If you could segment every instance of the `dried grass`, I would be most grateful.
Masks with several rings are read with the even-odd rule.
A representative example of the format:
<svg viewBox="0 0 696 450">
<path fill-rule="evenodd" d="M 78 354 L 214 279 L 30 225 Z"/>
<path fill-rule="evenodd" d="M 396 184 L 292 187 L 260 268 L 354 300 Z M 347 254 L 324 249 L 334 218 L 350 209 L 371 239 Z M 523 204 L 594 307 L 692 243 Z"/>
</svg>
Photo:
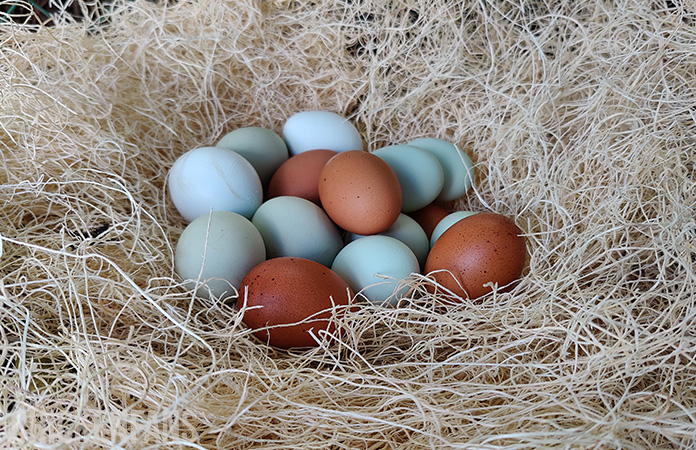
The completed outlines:
<svg viewBox="0 0 696 450">
<path fill-rule="evenodd" d="M 593 449 L 694 448 L 696 444 L 696 87 L 696 8 L 693 2 L 564 0 L 550 1 L 346 0 L 338 3 L 297 0 L 219 2 L 204 0 L 163 5 L 142 1 L 115 3 L 109 20 L 59 18 L 52 27 L 0 22 L 0 230 L 2 249 L 0 260 L 0 444 L 4 448 L 225 448 L 332 448 Z M 273 350 L 253 340 L 232 306 L 191 296 L 172 272 L 173 243 L 184 227 L 163 190 L 167 170 L 176 157 L 194 146 L 209 145 L 236 126 L 263 126 L 279 131 L 286 117 L 302 109 L 329 109 L 351 117 L 371 149 L 423 136 L 447 138 L 469 148 L 479 175 L 474 191 L 453 206 L 463 209 L 491 209 L 514 217 L 527 234 L 531 259 L 523 281 L 507 294 L 495 294 L 481 303 L 442 308 L 414 274 L 412 296 L 395 309 L 367 306 L 344 317 L 345 338 L 308 352 Z"/>
</svg>

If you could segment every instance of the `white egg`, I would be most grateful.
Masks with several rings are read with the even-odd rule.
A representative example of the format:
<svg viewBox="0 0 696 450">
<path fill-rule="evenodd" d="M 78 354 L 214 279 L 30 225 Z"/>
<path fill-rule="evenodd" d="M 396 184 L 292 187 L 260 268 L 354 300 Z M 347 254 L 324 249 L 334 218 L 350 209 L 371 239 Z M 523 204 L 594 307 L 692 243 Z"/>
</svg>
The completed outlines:
<svg viewBox="0 0 696 450">
<path fill-rule="evenodd" d="M 202 215 L 187 225 L 179 238 L 175 251 L 175 271 L 192 288 L 196 287 L 197 295 L 207 298 L 214 297 L 222 299 L 234 296 L 244 276 L 254 267 L 264 261 L 266 256 L 264 243 L 261 235 L 254 225 L 246 218 L 236 213 L 227 211 L 217 211 L 210 214 Z"/>
<path fill-rule="evenodd" d="M 262 201 L 263 192 L 260 179 L 254 167 L 243 157 L 232 150 L 214 147 L 201 147 L 189 151 L 177 159 L 170 170 L 168 180 L 169 195 L 176 208 L 185 220 L 189 222 L 211 211 L 232 211 L 250 219 Z"/>
<path fill-rule="evenodd" d="M 393 237 L 381 235 L 369 235 L 348 243 L 338 254 L 334 260 L 331 269 L 344 279 L 355 292 L 361 294 L 373 304 L 382 304 L 388 300 L 390 305 L 396 306 L 400 297 L 406 294 L 409 286 L 400 284 L 402 280 L 411 274 L 419 272 L 419 263 L 416 257 L 407 245 Z"/>
<path fill-rule="evenodd" d="M 339 229 L 319 206 L 304 198 L 289 196 L 279 196 L 266 201 L 258 209 L 252 218 L 252 222 L 260 232 L 265 242 L 268 258 L 288 256 L 308 259 L 330 267 L 336 254 L 340 251 L 343 245 Z"/>
<path fill-rule="evenodd" d="M 291 116 L 284 125 L 282 135 L 292 156 L 309 150 L 324 149 L 340 152 L 352 150 L 363 150 L 363 144 L 360 134 L 354 125 L 345 118 L 335 113 L 327 111 L 302 111 Z"/>
</svg>

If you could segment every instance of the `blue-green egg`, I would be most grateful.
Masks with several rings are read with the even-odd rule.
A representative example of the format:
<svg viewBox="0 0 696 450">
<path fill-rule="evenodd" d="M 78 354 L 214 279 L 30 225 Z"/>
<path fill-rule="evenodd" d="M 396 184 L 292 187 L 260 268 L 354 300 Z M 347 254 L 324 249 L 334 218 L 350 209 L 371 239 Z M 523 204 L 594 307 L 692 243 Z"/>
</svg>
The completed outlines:
<svg viewBox="0 0 696 450">
<path fill-rule="evenodd" d="M 408 291 L 408 286 L 402 282 L 411 274 L 419 272 L 419 263 L 416 257 L 407 245 L 393 237 L 381 235 L 369 235 L 348 243 L 338 254 L 334 260 L 331 269 L 347 282 L 353 291 L 362 295 L 373 304 L 388 304 L 395 307 L 398 302 Z"/>
<path fill-rule="evenodd" d="M 444 174 L 442 166 L 436 157 L 428 151 L 420 148 L 408 145 L 390 145 L 376 150 L 372 153 L 379 157 L 389 165 L 398 178 L 402 194 L 402 212 L 409 212 L 417 210 L 431 203 L 440 193 L 444 183 Z"/>
<path fill-rule="evenodd" d="M 338 228 L 320 207 L 310 201 L 303 198 L 291 196 L 279 196 L 268 200 L 259 207 L 253 217 L 252 222 L 262 235 L 266 248 L 266 252 L 269 259 L 277 257 L 298 257 L 308 259 L 329 267 L 332 263 L 334 258 L 344 244 Z"/>
</svg>

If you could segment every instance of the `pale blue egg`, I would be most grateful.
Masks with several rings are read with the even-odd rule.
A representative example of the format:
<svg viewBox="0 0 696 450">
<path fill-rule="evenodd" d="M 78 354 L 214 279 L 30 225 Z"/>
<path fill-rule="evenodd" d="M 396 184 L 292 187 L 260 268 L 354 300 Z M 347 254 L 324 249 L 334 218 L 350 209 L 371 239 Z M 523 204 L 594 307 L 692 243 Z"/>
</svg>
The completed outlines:
<svg viewBox="0 0 696 450">
<path fill-rule="evenodd" d="M 235 212 L 249 219 L 261 203 L 263 197 L 262 184 L 254 167 L 242 156 L 231 150 L 214 147 L 201 147 L 186 152 L 175 161 L 168 174 L 168 187 L 171 200 L 184 219 L 189 222 L 212 211 L 228 211 Z"/>
<path fill-rule="evenodd" d="M 363 150 L 363 144 L 361 136 L 356 127 L 347 119 L 336 113 L 328 111 L 301 111 L 288 118 L 283 127 L 282 134 L 289 150 L 292 155 L 315 149 L 325 149 L 340 152 L 352 150 Z"/>
<path fill-rule="evenodd" d="M 476 213 L 471 211 L 455 211 L 442 218 L 435 227 L 431 235 L 430 242 L 430 249 L 434 245 L 437 239 L 449 228 L 457 222 Z"/>
</svg>

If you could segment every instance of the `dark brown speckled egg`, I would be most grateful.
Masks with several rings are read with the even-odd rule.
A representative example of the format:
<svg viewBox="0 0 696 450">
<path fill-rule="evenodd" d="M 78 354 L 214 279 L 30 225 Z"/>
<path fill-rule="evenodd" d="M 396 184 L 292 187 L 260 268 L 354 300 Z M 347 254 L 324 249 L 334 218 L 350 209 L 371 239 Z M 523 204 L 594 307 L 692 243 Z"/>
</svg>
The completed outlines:
<svg viewBox="0 0 696 450">
<path fill-rule="evenodd" d="M 335 332 L 335 325 L 330 319 L 333 312 L 340 314 L 346 310 L 342 307 L 350 304 L 353 294 L 348 285 L 341 277 L 327 267 L 308 259 L 291 257 L 279 257 L 264 261 L 252 269 L 242 281 L 237 306 L 241 309 L 246 304 L 243 320 L 248 327 L 255 330 L 254 334 L 263 341 L 280 348 L 306 347 L 317 346 L 322 337 L 322 330 L 331 334 Z M 335 305 L 341 307 L 332 310 Z"/>
<path fill-rule="evenodd" d="M 435 243 L 428 256 L 425 266 L 425 273 L 430 275 L 438 283 L 456 295 L 465 298 L 476 299 L 492 291 L 491 287 L 483 285 L 491 282 L 496 283 L 503 290 L 511 288 L 512 284 L 521 276 L 526 260 L 526 244 L 522 232 L 512 219 L 497 213 L 485 212 L 472 215 L 457 222 L 445 231 Z"/>
</svg>

